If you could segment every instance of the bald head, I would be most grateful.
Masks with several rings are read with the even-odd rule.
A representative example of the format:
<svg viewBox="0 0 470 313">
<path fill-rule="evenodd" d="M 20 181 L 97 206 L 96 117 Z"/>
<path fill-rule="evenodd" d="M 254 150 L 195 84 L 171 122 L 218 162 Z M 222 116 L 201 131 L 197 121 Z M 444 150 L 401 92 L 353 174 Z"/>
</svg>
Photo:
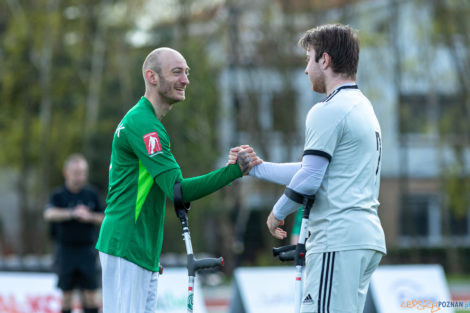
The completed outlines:
<svg viewBox="0 0 470 313">
<path fill-rule="evenodd" d="M 154 106 L 164 108 L 164 112 L 156 113 L 161 119 L 170 110 L 173 103 L 179 102 L 185 100 L 185 91 L 186 87 L 189 83 L 188 74 L 189 76 L 189 68 L 184 57 L 177 51 L 170 48 L 164 47 L 153 50 L 147 57 L 144 62 L 142 69 L 145 85 L 145 96 Z"/>
<path fill-rule="evenodd" d="M 166 60 L 172 57 L 182 58 L 184 61 L 184 57 L 177 51 L 173 49 L 166 47 L 162 47 L 154 50 L 147 56 L 143 64 L 142 71 L 143 77 L 146 82 L 145 75 L 146 70 L 152 70 L 158 74 L 162 76 L 162 69 L 164 65 Z"/>
</svg>

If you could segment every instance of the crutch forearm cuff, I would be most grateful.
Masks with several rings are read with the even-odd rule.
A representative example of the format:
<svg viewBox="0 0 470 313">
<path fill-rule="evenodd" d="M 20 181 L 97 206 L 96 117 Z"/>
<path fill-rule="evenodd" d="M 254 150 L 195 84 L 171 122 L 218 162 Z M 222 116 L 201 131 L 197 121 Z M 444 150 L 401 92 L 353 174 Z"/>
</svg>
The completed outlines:
<svg viewBox="0 0 470 313">
<path fill-rule="evenodd" d="M 174 192 L 173 197 L 174 202 L 175 210 L 183 210 L 188 211 L 190 208 L 190 203 L 188 202 L 184 202 L 182 193 L 181 184 L 180 182 L 176 182 L 173 189 Z"/>
<path fill-rule="evenodd" d="M 304 199 L 307 198 L 313 197 L 315 196 L 310 196 L 299 193 L 288 187 L 285 188 L 284 194 L 291 200 L 299 204 L 304 204 Z"/>
</svg>

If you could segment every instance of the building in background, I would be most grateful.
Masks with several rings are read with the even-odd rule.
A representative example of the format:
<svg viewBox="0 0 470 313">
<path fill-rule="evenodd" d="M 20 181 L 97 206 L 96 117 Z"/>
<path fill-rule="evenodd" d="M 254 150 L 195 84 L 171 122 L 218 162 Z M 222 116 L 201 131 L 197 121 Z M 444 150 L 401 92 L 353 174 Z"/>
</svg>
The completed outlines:
<svg viewBox="0 0 470 313">
<path fill-rule="evenodd" d="M 94 116 L 103 132 L 93 144 L 104 142 L 116 121 L 142 91 L 138 89 L 140 73 L 134 73 L 143 55 L 156 46 L 171 46 L 183 52 L 193 70 L 187 101 L 168 124 L 187 123 L 184 136 L 173 130 L 172 147 L 180 158 L 189 157 L 181 164 L 190 164 L 196 156 L 185 153 L 174 143 L 184 139 L 189 151 L 202 145 L 216 147 L 221 156 L 231 146 L 246 143 L 251 144 L 264 159 L 275 162 L 297 161 L 302 157 L 304 138 L 304 120 L 309 108 L 323 97 L 312 92 L 304 71 L 304 51 L 296 45 L 299 34 L 318 24 L 342 22 L 360 30 L 361 50 L 357 84 L 371 101 L 382 126 L 383 144 L 381 203 L 379 211 L 386 235 L 389 255 L 384 262 L 443 262 L 456 271 L 468 269 L 463 257 L 469 253 L 470 241 L 470 149 L 470 43 L 470 3 L 459 0 L 426 1 L 422 0 L 273 0 L 250 1 L 246 0 L 145 1 L 141 11 L 125 0 L 106 4 L 98 9 L 110 15 L 105 19 L 83 13 L 93 11 L 77 5 L 61 8 L 69 26 L 62 29 L 64 51 L 83 51 L 74 48 L 83 36 L 72 26 L 84 19 L 96 18 L 95 39 L 104 38 L 105 46 L 97 45 L 92 55 L 103 63 L 94 76 L 102 85 L 100 109 Z M 243 263 L 263 263 L 273 241 L 265 228 L 265 218 L 284 188 L 246 178 L 244 184 L 236 184 L 224 193 L 225 201 L 213 206 L 211 213 L 205 215 L 201 241 L 209 246 L 230 247 Z M 20 237 L 23 215 L 19 213 L 21 201 L 15 186 L 22 172 L 8 171 L 1 175 L 13 183 L 0 184 L 0 195 L 6 195 L 0 214 L 3 253 L 22 245 Z M 83 90 L 75 88 L 76 94 L 67 93 L 67 105 L 82 114 Z M 95 159 L 96 173 L 106 173 L 107 160 L 102 150 L 96 149 Z M 36 205 L 30 195 L 28 201 L 31 224 L 42 212 L 42 205 Z M 31 194 L 36 193 L 41 171 L 34 168 L 28 182 Z M 59 60 L 89 64 L 82 60 L 89 55 L 66 54 Z M 67 68 L 79 68 L 80 77 L 87 77 L 88 67 L 70 66 L 64 61 Z M 218 205 L 231 211 L 222 219 Z M 59 133 L 81 135 L 78 131 L 60 129 Z M 56 164 L 60 155 L 69 152 L 62 148 L 55 156 Z M 74 136 L 72 141 L 61 143 L 68 146 L 80 141 Z M 192 217 L 197 228 L 198 214 L 194 209 Z M 0 47 L 0 55 L 9 56 L 4 49 Z M 90 87 L 90 94 L 96 96 L 97 91 Z M 58 94 L 52 99 L 63 99 L 64 95 Z M 201 137 L 215 139 L 201 142 Z M 64 86 L 51 90 L 67 90 Z M 56 141 L 63 137 L 55 135 Z"/>
</svg>

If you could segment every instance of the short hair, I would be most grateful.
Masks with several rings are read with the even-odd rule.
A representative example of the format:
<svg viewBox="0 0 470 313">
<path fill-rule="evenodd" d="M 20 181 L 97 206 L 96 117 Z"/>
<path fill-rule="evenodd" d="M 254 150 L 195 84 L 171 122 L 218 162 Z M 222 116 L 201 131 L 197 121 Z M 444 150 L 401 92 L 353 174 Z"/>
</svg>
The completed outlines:
<svg viewBox="0 0 470 313">
<path fill-rule="evenodd" d="M 148 69 L 155 71 L 158 75 L 162 75 L 162 67 L 160 59 L 160 54 L 162 51 L 163 50 L 160 48 L 153 50 L 146 58 L 143 64 L 142 69 L 142 74 L 145 82 L 145 71 Z"/>
<path fill-rule="evenodd" d="M 346 74 L 348 77 L 355 78 L 357 71 L 359 57 L 360 43 L 357 33 L 359 32 L 347 25 L 337 24 L 326 24 L 307 30 L 301 37 L 298 42 L 299 45 L 306 50 L 308 50 L 310 46 L 316 51 L 315 62 L 318 62 L 324 52 L 331 56 L 332 63 L 332 69 L 335 73 Z"/>
<path fill-rule="evenodd" d="M 74 153 L 74 154 L 69 155 L 66 159 L 64 163 L 64 169 L 67 169 L 70 165 L 71 164 L 78 161 L 83 161 L 88 164 L 87 160 L 86 159 L 82 154 L 78 153 Z"/>
</svg>

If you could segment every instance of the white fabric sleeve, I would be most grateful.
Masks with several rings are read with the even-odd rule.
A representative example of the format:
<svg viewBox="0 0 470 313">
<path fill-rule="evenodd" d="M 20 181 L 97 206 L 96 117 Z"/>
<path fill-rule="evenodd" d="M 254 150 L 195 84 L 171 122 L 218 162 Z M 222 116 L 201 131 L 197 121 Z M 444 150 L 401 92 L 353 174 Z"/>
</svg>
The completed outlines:
<svg viewBox="0 0 470 313">
<path fill-rule="evenodd" d="M 301 162 L 293 163 L 278 163 L 264 162 L 252 168 L 249 173 L 250 176 L 266 180 L 278 184 L 287 186 L 291 181 L 293 177 L 298 171 L 301 167 Z"/>
<path fill-rule="evenodd" d="M 299 193 L 307 195 L 314 195 L 320 187 L 329 163 L 328 159 L 324 157 L 316 155 L 304 155 L 302 162 L 302 166 L 299 171 L 295 174 L 288 186 L 291 189 Z M 284 220 L 286 216 L 297 210 L 301 205 L 293 201 L 283 194 L 274 206 L 273 211 L 275 217 L 280 220 Z"/>
<path fill-rule="evenodd" d="M 329 158 L 330 160 L 340 139 L 341 138 L 344 126 L 346 112 L 344 107 L 325 105 L 320 103 L 312 107 L 307 116 L 306 120 L 305 137 L 304 154 L 315 154 Z"/>
</svg>

